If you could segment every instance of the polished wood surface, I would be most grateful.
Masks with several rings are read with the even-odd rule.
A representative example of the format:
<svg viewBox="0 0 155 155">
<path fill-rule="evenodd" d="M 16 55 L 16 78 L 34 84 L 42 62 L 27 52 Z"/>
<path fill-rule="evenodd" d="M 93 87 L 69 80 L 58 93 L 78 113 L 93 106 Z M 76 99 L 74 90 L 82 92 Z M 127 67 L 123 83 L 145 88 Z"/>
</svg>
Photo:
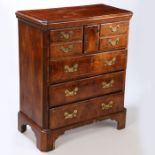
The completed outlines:
<svg viewBox="0 0 155 155">
<path fill-rule="evenodd" d="M 84 52 L 93 52 L 98 51 L 99 45 L 99 25 L 95 25 L 91 26 L 85 26 L 84 29 Z"/>
<path fill-rule="evenodd" d="M 71 42 L 62 43 L 52 44 L 50 47 L 50 56 L 48 56 L 52 59 L 53 58 L 61 58 L 65 57 L 74 56 L 82 54 L 83 44 L 83 42 L 81 41 L 73 41 Z"/>
<path fill-rule="evenodd" d="M 51 30 L 50 33 L 50 38 L 51 42 L 64 42 L 69 41 L 82 40 L 83 36 L 83 31 L 82 27 L 77 27 L 75 28 L 69 28 L 57 30 Z"/>
<path fill-rule="evenodd" d="M 43 104 L 44 96 L 44 81 L 43 77 L 42 72 L 44 66 L 43 61 L 44 57 L 42 47 L 43 49 L 43 37 L 42 39 L 43 34 L 44 33 L 22 22 L 19 22 L 19 37 L 20 43 L 19 47 L 20 51 L 19 55 L 20 57 L 20 110 L 23 112 L 40 126 L 43 127 L 46 122 L 44 122 Z"/>
<path fill-rule="evenodd" d="M 100 120 L 109 119 L 117 121 L 117 129 L 121 129 L 125 128 L 126 112 L 124 105 L 125 79 L 126 73 L 129 21 L 133 12 L 101 4 L 90 5 L 71 7 L 36 10 L 17 11 L 16 15 L 18 19 L 19 27 L 19 43 L 20 75 L 20 109 L 18 115 L 18 130 L 22 133 L 26 131 L 26 126 L 30 125 L 35 134 L 37 147 L 42 151 L 48 151 L 55 148 L 55 140 L 67 130 Z"/>
<path fill-rule="evenodd" d="M 101 27 L 100 36 L 110 36 L 123 34 L 127 34 L 128 32 L 128 28 L 129 22 L 125 21 L 126 22 L 120 22 L 110 23 L 106 24 L 108 23 L 104 24 L 101 24 Z"/>
<path fill-rule="evenodd" d="M 51 83 L 56 83 L 62 81 L 70 80 L 72 79 L 90 76 L 98 74 L 106 73 L 114 71 L 118 71 L 123 70 L 126 68 L 126 52 L 128 52 L 124 50 L 122 51 L 116 51 L 103 53 L 91 55 L 88 55 L 84 57 L 68 58 L 63 59 L 55 60 L 50 61 L 49 79 Z M 79 65 L 75 68 L 77 68 L 77 70 L 70 72 L 66 72 L 64 68 L 66 67 L 64 66 L 68 66 L 68 68 L 73 68 L 76 64 Z M 109 63 L 113 61 L 113 60 L 115 61 L 111 64 L 107 65 L 106 62 Z"/>
<path fill-rule="evenodd" d="M 100 48 L 98 48 L 102 51 L 106 51 L 120 49 L 126 48 L 128 43 L 128 36 L 126 35 L 116 35 L 118 36 L 103 37 L 100 39 Z"/>
<path fill-rule="evenodd" d="M 124 84 L 125 80 L 124 71 L 120 72 L 118 72 L 114 73 L 101 75 L 89 78 L 82 79 L 69 82 L 66 82 L 62 84 L 51 85 L 49 89 L 49 103 L 51 107 L 56 106 L 74 102 L 82 100 L 87 99 L 101 95 L 102 95 L 114 92 L 121 91 L 124 89 Z M 70 93 L 70 95 L 66 95 L 66 91 L 67 89 Z M 77 87 L 77 92 L 73 93 L 76 89 Z"/>
<path fill-rule="evenodd" d="M 54 108 L 50 110 L 50 128 L 52 129 L 61 127 L 65 125 L 73 124 L 78 122 L 82 122 L 90 119 L 108 114 L 121 111 L 123 110 L 123 99 L 124 101 L 123 94 L 121 93 L 119 94 L 109 95 L 93 99 L 86 101 L 81 102 L 74 104 L 66 105 L 62 107 Z M 102 109 L 102 103 L 109 104 L 109 102 L 111 102 L 113 103 L 111 108 L 107 109 Z M 64 113 L 68 113 L 68 115 L 71 115 L 75 112 L 73 111 L 77 111 L 76 115 L 75 116 L 66 118 Z"/>
<path fill-rule="evenodd" d="M 132 12 L 125 10 L 102 4 L 96 4 L 94 5 L 89 5 L 72 7 L 56 8 L 49 9 L 31 10 L 23 11 L 19 11 L 16 13 L 18 17 L 35 22 L 38 22 L 44 24 L 51 23 L 62 22 L 76 20 L 84 19 L 84 20 L 96 18 L 109 18 L 109 16 L 115 17 L 119 16 L 130 15 L 131 17 L 132 13 Z"/>
</svg>

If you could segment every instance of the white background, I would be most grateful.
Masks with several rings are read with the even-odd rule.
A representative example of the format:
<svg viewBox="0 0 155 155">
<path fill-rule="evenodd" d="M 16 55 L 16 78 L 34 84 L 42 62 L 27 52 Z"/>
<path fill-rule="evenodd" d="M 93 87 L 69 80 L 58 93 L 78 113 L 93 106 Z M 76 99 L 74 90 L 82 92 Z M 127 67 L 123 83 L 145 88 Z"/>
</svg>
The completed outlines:
<svg viewBox="0 0 155 155">
<path fill-rule="evenodd" d="M 155 46 L 155 2 L 152 0 L 114 0 L 67 0 L 0 0 L 0 155 L 40 155 L 44 154 L 59 155 L 77 155 L 81 154 L 88 155 L 103 155 L 101 154 L 110 155 L 155 155 L 155 98 L 155 52 L 154 44 Z M 115 129 L 115 125 L 113 122 L 109 121 L 102 122 L 86 126 L 66 132 L 67 133 L 56 140 L 56 149 L 48 153 L 40 153 L 35 147 L 35 137 L 33 133 L 30 129 L 24 134 L 20 134 L 17 130 L 17 114 L 19 106 L 19 80 L 18 73 L 19 75 L 18 66 L 18 44 L 17 21 L 15 15 L 15 11 L 24 9 L 47 8 L 68 6 L 88 4 L 92 4 L 95 3 L 104 3 L 130 10 L 134 12 L 134 15 L 131 21 L 130 29 L 128 63 L 126 85 L 126 89 L 125 104 L 128 109 L 127 122 L 126 129 L 119 131 Z"/>
</svg>

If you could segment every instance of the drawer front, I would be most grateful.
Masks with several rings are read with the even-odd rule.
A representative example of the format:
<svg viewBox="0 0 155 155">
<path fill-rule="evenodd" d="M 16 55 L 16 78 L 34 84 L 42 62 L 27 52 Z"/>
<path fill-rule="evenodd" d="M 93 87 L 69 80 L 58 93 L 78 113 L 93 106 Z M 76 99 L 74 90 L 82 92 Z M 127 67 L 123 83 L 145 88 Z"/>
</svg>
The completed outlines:
<svg viewBox="0 0 155 155">
<path fill-rule="evenodd" d="M 69 125 L 76 123 L 78 123 L 89 120 L 95 118 L 100 117 L 105 115 L 123 110 L 123 107 L 124 97 L 123 93 L 118 93 L 116 94 L 104 96 L 89 100 L 72 104 L 67 105 L 55 108 L 50 109 L 50 121 L 49 119 L 50 128 L 53 129 Z"/>
<path fill-rule="evenodd" d="M 127 46 L 128 40 L 128 36 L 126 35 L 117 35 L 119 36 L 107 37 L 106 38 L 102 37 L 100 39 L 100 49 L 101 51 L 105 51 L 119 49 L 126 48 Z"/>
<path fill-rule="evenodd" d="M 128 33 L 128 27 L 129 23 L 127 22 L 119 22 L 115 23 L 111 23 L 105 24 L 101 24 L 100 36 L 108 36 L 117 35 L 121 34 Z"/>
<path fill-rule="evenodd" d="M 50 57 L 53 58 L 57 58 L 71 56 L 82 54 L 82 41 L 77 41 L 75 42 L 70 42 L 58 44 L 52 44 L 50 47 Z"/>
<path fill-rule="evenodd" d="M 98 51 L 99 43 L 99 25 L 94 25 L 90 26 L 85 26 L 84 31 L 84 51 L 85 53 L 90 52 L 94 52 Z"/>
<path fill-rule="evenodd" d="M 126 67 L 126 53 L 128 53 L 124 50 L 120 51 L 110 52 L 103 53 L 80 57 L 72 58 L 73 59 L 67 58 L 56 60 L 52 60 L 50 61 L 49 74 L 49 81 L 52 83 L 57 83 L 57 82 L 69 80 L 78 78 L 83 77 L 87 77 L 91 75 L 106 73 L 114 71 L 124 70 Z"/>
<path fill-rule="evenodd" d="M 82 40 L 83 36 L 82 38 L 83 34 L 83 30 L 82 27 L 79 27 L 75 28 L 69 28 L 57 30 L 51 30 L 50 33 L 50 40 L 53 42 L 62 42 L 71 41 L 78 40 Z"/>
<path fill-rule="evenodd" d="M 107 94 L 113 92 L 120 91 L 124 89 L 124 87 L 125 73 L 122 71 L 123 72 L 119 72 L 108 74 L 103 75 L 90 78 L 82 79 L 83 80 L 78 80 L 71 82 L 67 82 L 62 84 L 58 84 L 50 86 L 49 91 L 49 100 L 50 106 L 55 106 L 69 103 L 86 99 L 94 97 L 101 95 Z"/>
</svg>

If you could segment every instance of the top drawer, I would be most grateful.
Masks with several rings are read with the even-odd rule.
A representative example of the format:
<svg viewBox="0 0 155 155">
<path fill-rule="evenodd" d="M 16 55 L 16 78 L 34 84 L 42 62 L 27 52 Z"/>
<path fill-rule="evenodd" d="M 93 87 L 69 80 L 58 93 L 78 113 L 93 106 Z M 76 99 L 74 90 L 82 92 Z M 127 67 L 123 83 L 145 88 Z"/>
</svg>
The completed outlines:
<svg viewBox="0 0 155 155">
<path fill-rule="evenodd" d="M 129 23 L 127 22 L 114 22 L 116 23 L 101 24 L 101 27 L 100 36 L 108 36 L 117 35 L 121 34 L 128 33 L 128 27 Z"/>
<path fill-rule="evenodd" d="M 75 28 L 70 28 L 55 30 L 51 30 L 50 33 L 50 38 L 51 42 L 64 42 L 69 41 L 82 40 L 83 32 L 83 31 L 82 27 L 77 27 Z"/>
</svg>

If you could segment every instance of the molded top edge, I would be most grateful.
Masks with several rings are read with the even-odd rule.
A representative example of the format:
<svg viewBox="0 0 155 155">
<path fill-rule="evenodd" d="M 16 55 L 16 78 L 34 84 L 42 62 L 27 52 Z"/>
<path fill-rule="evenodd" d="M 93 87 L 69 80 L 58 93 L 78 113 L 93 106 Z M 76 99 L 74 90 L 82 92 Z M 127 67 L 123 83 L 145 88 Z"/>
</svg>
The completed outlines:
<svg viewBox="0 0 155 155">
<path fill-rule="evenodd" d="M 75 21 L 86 19 L 84 20 L 98 18 L 100 19 L 101 17 L 102 19 L 111 18 L 119 16 L 132 16 L 133 13 L 130 11 L 102 4 L 92 4 L 94 5 L 89 5 L 77 6 L 69 7 L 55 8 L 47 9 L 29 10 L 18 11 L 17 10 L 16 15 L 19 19 L 23 19 L 33 23 L 37 23 L 41 25 L 49 25 L 55 23 L 68 22 L 73 21 L 77 20 Z"/>
</svg>

